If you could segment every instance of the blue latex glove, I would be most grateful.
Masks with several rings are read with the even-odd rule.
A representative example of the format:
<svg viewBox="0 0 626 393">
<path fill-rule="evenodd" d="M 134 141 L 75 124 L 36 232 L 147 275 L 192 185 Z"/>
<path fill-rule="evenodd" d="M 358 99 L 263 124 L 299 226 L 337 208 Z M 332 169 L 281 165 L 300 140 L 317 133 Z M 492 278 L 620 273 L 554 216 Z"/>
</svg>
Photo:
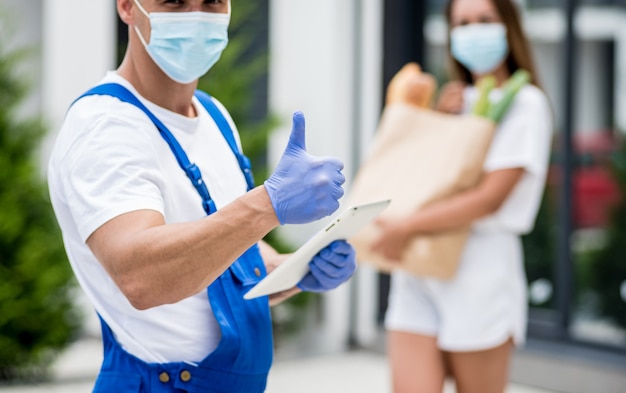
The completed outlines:
<svg viewBox="0 0 626 393">
<path fill-rule="evenodd" d="M 287 146 L 275 170 L 268 180 L 264 183 L 274 209 L 281 224 L 298 224 L 311 222 L 330 215 L 338 209 L 339 205 L 338 200 L 345 194 L 342 185 L 345 181 L 345 176 L 340 172 L 343 168 L 343 163 L 337 159 L 325 157 L 314 157 L 306 152 L 305 139 L 305 121 L 304 116 L 300 111 L 293 114 L 293 126 Z"/>
<path fill-rule="evenodd" d="M 339 240 L 331 243 L 323 249 L 313 258 L 309 264 L 309 272 L 296 286 L 304 291 L 315 292 L 321 292 L 333 289 L 349 279 L 356 270 L 356 253 L 353 247 L 345 241 Z"/>
</svg>

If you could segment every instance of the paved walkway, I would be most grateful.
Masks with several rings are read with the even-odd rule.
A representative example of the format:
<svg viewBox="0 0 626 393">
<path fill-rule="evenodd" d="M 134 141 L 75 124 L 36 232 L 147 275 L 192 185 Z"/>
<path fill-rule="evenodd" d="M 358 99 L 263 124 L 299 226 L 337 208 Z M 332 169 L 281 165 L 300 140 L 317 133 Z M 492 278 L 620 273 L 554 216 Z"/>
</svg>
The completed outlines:
<svg viewBox="0 0 626 393">
<path fill-rule="evenodd" d="M 280 359 L 276 361 L 270 374 L 266 393 L 377 393 L 390 393 L 390 377 L 385 357 L 379 353 L 361 350 L 335 354 L 293 359 Z M 102 358 L 100 341 L 94 340 L 79 341 L 60 357 L 53 367 L 55 378 L 53 382 L 44 384 L 23 386 L 0 386 L 0 393 L 90 393 L 93 386 L 94 379 Z M 511 385 L 506 393 L 552 393 L 518 385 Z M 452 385 L 447 385 L 444 393 L 453 393 L 454 389 Z"/>
</svg>

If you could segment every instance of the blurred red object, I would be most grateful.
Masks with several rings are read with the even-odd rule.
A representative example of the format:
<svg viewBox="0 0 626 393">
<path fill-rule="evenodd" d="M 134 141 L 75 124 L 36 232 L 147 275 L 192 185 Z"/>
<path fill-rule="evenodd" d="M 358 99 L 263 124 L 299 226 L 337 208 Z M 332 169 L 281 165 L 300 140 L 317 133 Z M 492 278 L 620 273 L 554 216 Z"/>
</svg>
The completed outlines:
<svg viewBox="0 0 626 393">
<path fill-rule="evenodd" d="M 607 226 L 611 213 L 611 208 L 622 199 L 621 192 L 613 177 L 611 170 L 611 157 L 619 149 L 619 144 L 611 129 L 591 132 L 580 132 L 575 135 L 573 142 L 575 154 L 575 166 L 572 180 L 573 196 L 572 217 L 574 229 L 591 228 L 601 228 Z M 548 179 L 549 187 L 558 192 L 561 183 L 560 178 L 561 172 L 558 161 L 551 166 Z M 558 203 L 558 199 L 553 194 L 552 203 Z M 560 155 L 556 149 L 555 156 Z"/>
<path fill-rule="evenodd" d="M 573 204 L 574 213 L 573 222 L 575 228 L 590 228 L 605 227 L 608 223 L 611 212 L 611 207 L 615 205 L 621 198 L 620 191 L 615 182 L 609 169 L 604 167 L 594 167 L 590 168 L 582 168 L 575 170 L 573 180 L 574 199 Z"/>
<path fill-rule="evenodd" d="M 602 130 L 593 132 L 581 132 L 576 134 L 573 141 L 577 159 L 577 165 L 573 174 L 573 189 L 574 193 L 573 206 L 573 222 L 575 228 L 590 228 L 605 227 L 608 223 L 612 208 L 621 198 L 621 194 L 611 172 L 610 159 L 619 147 L 614 131 L 608 130 Z"/>
</svg>

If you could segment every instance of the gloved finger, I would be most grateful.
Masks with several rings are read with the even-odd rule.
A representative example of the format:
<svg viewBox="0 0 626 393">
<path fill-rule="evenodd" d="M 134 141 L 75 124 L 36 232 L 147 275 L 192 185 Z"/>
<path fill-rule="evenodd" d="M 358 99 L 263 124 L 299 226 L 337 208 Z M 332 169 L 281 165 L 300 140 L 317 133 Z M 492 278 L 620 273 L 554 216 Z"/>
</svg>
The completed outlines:
<svg viewBox="0 0 626 393">
<path fill-rule="evenodd" d="M 340 172 L 340 171 L 344 169 L 344 163 L 340 160 L 336 158 L 332 157 L 324 156 L 326 157 L 315 157 L 315 163 L 320 166 L 322 166 L 330 172 L 334 169 Z"/>
<path fill-rule="evenodd" d="M 314 200 L 312 202 L 316 203 L 320 206 L 332 207 L 333 212 L 339 207 L 337 201 L 346 193 L 341 185 L 337 185 L 333 179 L 323 172 L 316 175 L 315 180 L 311 180 L 312 186 L 316 191 L 315 195 L 313 196 Z"/>
<path fill-rule="evenodd" d="M 339 267 L 318 255 L 313 258 L 309 265 L 310 272 L 318 281 L 326 283 L 330 278 L 331 280 L 340 279 L 347 274 L 341 270 L 343 269 Z"/>
<path fill-rule="evenodd" d="M 338 275 L 330 271 L 333 269 L 335 269 L 343 275 L 350 275 L 356 268 L 356 263 L 355 254 L 350 254 L 346 255 L 333 253 L 329 250 L 325 250 L 318 254 L 322 261 L 315 261 L 323 271 L 327 272 L 330 275 L 335 277 Z"/>
<path fill-rule="evenodd" d="M 330 192 L 330 196 L 335 200 L 339 200 L 345 194 L 345 190 L 340 185 L 335 185 L 331 190 Z"/>
<path fill-rule="evenodd" d="M 337 254 L 348 255 L 353 252 L 354 252 L 354 249 L 352 245 L 345 240 L 336 240 L 332 242 L 325 248 L 329 248 L 333 252 Z"/>
<path fill-rule="evenodd" d="M 340 186 L 344 184 L 346 179 L 344 174 L 341 172 L 343 168 L 343 162 L 333 158 L 323 158 L 310 156 L 311 160 L 311 165 L 315 168 L 316 178 L 314 182 L 316 187 L 321 187 L 326 186 L 327 183 L 331 183 Z"/>
<path fill-rule="evenodd" d="M 356 253 L 350 245 L 350 251 L 346 254 L 334 252 L 331 248 L 327 248 L 323 250 L 319 254 L 319 256 L 326 260 L 327 263 L 349 274 L 356 269 Z"/>
<path fill-rule="evenodd" d="M 292 128 L 287 147 L 287 150 L 298 149 L 306 151 L 305 128 L 305 118 L 302 112 L 294 112 L 292 120 Z"/>
<path fill-rule="evenodd" d="M 324 248 L 316 255 L 324 260 L 326 264 L 332 264 L 335 268 L 339 268 L 344 265 L 347 255 L 335 253 L 329 248 Z"/>
<path fill-rule="evenodd" d="M 355 251 L 352 246 L 344 240 L 337 240 L 330 243 L 319 252 L 318 254 L 329 261 L 341 263 Z"/>
<path fill-rule="evenodd" d="M 345 176 L 340 172 L 331 172 L 323 175 L 318 185 L 320 188 L 324 186 L 326 195 L 324 196 L 337 200 L 344 196 L 345 192 L 343 188 L 343 184 L 345 183 Z"/>
<path fill-rule="evenodd" d="M 333 180 L 336 185 L 340 186 L 344 184 L 346 179 L 342 172 L 337 171 L 339 172 L 333 176 Z"/>
<path fill-rule="evenodd" d="M 332 253 L 335 257 L 340 257 L 341 261 L 337 266 L 326 260 L 318 254 L 313 259 L 309 264 L 309 273 L 296 285 L 301 289 L 305 291 L 320 292 L 336 288 L 351 277 L 356 270 L 356 264 L 355 253 L 350 245 L 350 250 L 348 255 L 343 255 Z M 345 241 L 339 241 L 339 246 L 345 253 L 344 245 Z M 331 252 L 330 246 L 325 248 Z"/>
<path fill-rule="evenodd" d="M 339 285 L 340 283 L 330 279 L 326 278 L 324 282 L 320 281 L 311 271 L 297 284 L 297 287 L 304 291 L 317 292 L 322 292 L 333 288 Z M 316 273 L 321 275 L 320 271 Z"/>
</svg>

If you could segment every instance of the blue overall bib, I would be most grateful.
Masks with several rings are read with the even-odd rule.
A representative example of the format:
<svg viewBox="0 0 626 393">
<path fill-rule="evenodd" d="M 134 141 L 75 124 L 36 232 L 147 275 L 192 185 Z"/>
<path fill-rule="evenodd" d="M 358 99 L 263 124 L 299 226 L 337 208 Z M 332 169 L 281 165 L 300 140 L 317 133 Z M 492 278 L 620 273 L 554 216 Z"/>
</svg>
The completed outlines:
<svg viewBox="0 0 626 393">
<path fill-rule="evenodd" d="M 164 393 L 182 392 L 199 393 L 262 393 L 265 389 L 267 377 L 272 362 L 273 350 L 270 310 L 267 296 L 245 301 L 242 296 L 267 273 L 258 246 L 254 245 L 233 263 L 207 290 L 212 310 L 221 329 L 221 339 L 216 349 L 197 365 L 185 363 L 147 363 L 125 351 L 115 339 L 109 326 L 101 318 L 104 352 L 104 359 L 93 392 L 135 393 L 139 392 Z M 91 95 L 109 95 L 136 106 L 146 113 L 170 147 L 179 164 L 201 196 L 203 207 L 208 215 L 216 211 L 215 205 L 196 165 L 190 162 L 186 154 L 170 131 L 126 88 L 118 84 L 103 84 L 88 91 L 79 98 Z M 254 186 L 249 160 L 239 150 L 228 122 L 207 94 L 197 90 L 196 96 L 212 117 L 236 156 L 250 189 Z"/>
</svg>

